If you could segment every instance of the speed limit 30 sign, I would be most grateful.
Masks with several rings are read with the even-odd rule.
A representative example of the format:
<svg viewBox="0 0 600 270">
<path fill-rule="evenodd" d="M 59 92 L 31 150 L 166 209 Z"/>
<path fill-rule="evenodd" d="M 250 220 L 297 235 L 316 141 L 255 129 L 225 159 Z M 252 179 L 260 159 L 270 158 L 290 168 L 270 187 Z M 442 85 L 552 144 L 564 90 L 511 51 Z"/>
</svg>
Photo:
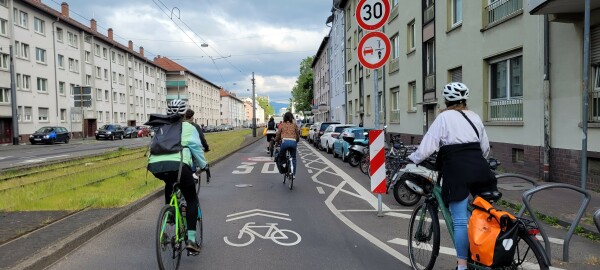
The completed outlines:
<svg viewBox="0 0 600 270">
<path fill-rule="evenodd" d="M 355 16 L 359 26 L 364 29 L 372 31 L 381 28 L 387 21 L 389 17 L 390 13 L 390 5 L 388 0 L 361 0 L 358 4 L 356 8 Z"/>
</svg>

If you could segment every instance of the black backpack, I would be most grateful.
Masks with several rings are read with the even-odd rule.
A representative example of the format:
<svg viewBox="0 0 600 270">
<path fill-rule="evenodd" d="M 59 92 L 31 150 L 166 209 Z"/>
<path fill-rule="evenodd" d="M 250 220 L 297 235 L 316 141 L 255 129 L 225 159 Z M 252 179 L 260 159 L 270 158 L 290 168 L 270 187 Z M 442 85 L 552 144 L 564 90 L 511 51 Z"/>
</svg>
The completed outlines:
<svg viewBox="0 0 600 270">
<path fill-rule="evenodd" d="M 171 154 L 180 152 L 184 148 L 181 144 L 182 124 L 180 115 L 169 115 L 151 114 L 148 121 L 144 124 L 150 126 L 155 130 L 155 134 L 150 143 L 150 154 L 152 155 Z"/>
<path fill-rule="evenodd" d="M 268 125 L 267 129 L 270 130 L 275 130 L 275 123 L 271 121 L 267 123 L 269 124 Z"/>
</svg>

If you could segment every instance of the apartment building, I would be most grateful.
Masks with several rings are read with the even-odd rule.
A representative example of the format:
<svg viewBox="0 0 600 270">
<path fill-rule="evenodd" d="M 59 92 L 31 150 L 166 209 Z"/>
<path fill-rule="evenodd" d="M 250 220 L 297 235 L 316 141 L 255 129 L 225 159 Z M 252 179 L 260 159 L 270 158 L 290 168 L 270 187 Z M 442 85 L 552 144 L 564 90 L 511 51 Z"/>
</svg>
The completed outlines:
<svg viewBox="0 0 600 270">
<path fill-rule="evenodd" d="M 133 51 L 133 45 L 130 41 L 129 48 L 114 41 L 111 28 L 105 36 L 97 31 L 95 20 L 91 20 L 89 28 L 69 17 L 69 7 L 67 3 L 62 3 L 60 12 L 48 7 L 39 0 L 25 0 L 23 1 L 0 1 L 0 143 L 9 143 L 13 136 L 10 91 L 10 83 L 9 46 L 13 45 L 18 124 L 18 132 L 20 140 L 27 140 L 27 136 L 42 126 L 55 125 L 64 126 L 73 132 L 73 136 L 93 136 L 97 126 L 106 123 L 115 123 L 123 125 L 143 124 L 148 114 L 164 110 L 163 94 L 165 87 L 164 72 L 143 56 L 143 47 L 139 52 Z M 80 87 L 85 87 L 92 98 L 85 108 L 82 103 L 75 104 L 75 95 Z M 135 87 L 147 85 L 146 89 Z"/>
<path fill-rule="evenodd" d="M 313 70 L 313 106 L 317 106 L 318 110 L 313 113 L 315 122 L 327 122 L 331 121 L 330 104 L 331 104 L 330 87 L 329 50 L 330 45 L 329 36 L 324 37 L 311 65 L 311 69 Z"/>
<path fill-rule="evenodd" d="M 153 59 L 155 64 L 163 68 L 166 72 L 166 102 L 176 99 L 181 99 L 186 101 L 191 109 L 195 112 L 194 120 L 197 124 L 212 125 L 216 125 L 220 124 L 220 87 L 205 79 L 199 75 L 191 71 L 172 60 L 167 57 L 159 55 Z"/>
<path fill-rule="evenodd" d="M 246 119 L 246 114 L 244 102 L 240 99 L 233 93 L 225 90 L 226 89 L 220 89 L 221 111 L 221 124 L 231 125 L 234 127 L 239 127 L 243 124 Z"/>
<path fill-rule="evenodd" d="M 253 111 L 252 108 L 252 98 L 243 98 L 245 114 L 245 119 L 243 123 L 247 126 L 252 124 Z M 261 126 L 265 124 L 265 112 L 263 108 L 256 101 L 255 105 L 256 109 L 256 124 L 257 126 Z"/>
<path fill-rule="evenodd" d="M 482 0 L 476 1 L 442 0 L 401 1 L 391 0 L 391 15 L 382 30 L 390 38 L 392 46 L 390 58 L 384 67 L 378 70 L 378 79 L 380 106 L 380 123 L 386 125 L 389 133 L 400 134 L 405 143 L 418 143 L 441 109 L 445 107 L 440 90 L 447 82 L 458 81 L 468 84 L 470 91 L 469 108 L 481 116 L 493 147 L 492 154 L 502 162 L 503 170 L 528 175 L 535 178 L 580 185 L 582 140 L 583 20 L 583 1 L 541 0 Z M 347 89 L 347 122 L 362 123 L 367 127 L 374 127 L 374 71 L 362 68 L 357 59 L 356 47 L 364 32 L 358 28 L 354 15 L 358 0 L 339 1 L 339 7 L 345 10 L 346 48 L 346 81 L 351 83 Z M 587 148 L 588 188 L 600 188 L 600 155 L 599 110 L 600 72 L 600 46 L 599 7 L 595 3 L 592 13 L 591 57 L 589 98 Z M 535 14 L 551 14 L 547 23 L 544 16 Z M 545 40 L 549 50 L 544 49 Z"/>
<path fill-rule="evenodd" d="M 345 43 L 344 14 L 343 10 L 336 7 L 332 8 L 332 14 L 326 22 L 331 23 L 331 30 L 329 34 L 329 42 L 330 44 L 328 48 L 329 62 L 329 71 L 330 93 L 331 120 L 342 123 L 346 123 L 346 107 L 345 102 L 346 98 L 345 73 Z"/>
</svg>

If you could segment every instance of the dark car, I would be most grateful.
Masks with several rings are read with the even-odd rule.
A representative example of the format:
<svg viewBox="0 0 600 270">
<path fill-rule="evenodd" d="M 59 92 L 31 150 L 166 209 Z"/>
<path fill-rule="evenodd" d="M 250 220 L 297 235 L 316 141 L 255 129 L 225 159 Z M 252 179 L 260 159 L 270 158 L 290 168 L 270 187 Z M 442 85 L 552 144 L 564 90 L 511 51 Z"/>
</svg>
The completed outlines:
<svg viewBox="0 0 600 270">
<path fill-rule="evenodd" d="M 130 126 L 131 127 L 126 127 L 124 130 L 124 138 L 137 138 L 138 136 L 138 129 L 137 131 L 136 127 Z"/>
<path fill-rule="evenodd" d="M 324 122 L 319 125 L 316 128 L 314 132 L 314 136 L 313 141 L 314 146 L 316 147 L 320 144 L 320 140 L 321 134 L 322 136 L 324 132 L 327 127 L 332 124 L 341 124 L 338 122 Z"/>
<path fill-rule="evenodd" d="M 124 130 L 120 125 L 116 124 L 106 124 L 108 125 L 104 125 L 98 129 L 95 133 L 96 140 L 103 139 L 111 139 L 113 140 L 118 139 L 122 140 L 124 136 Z"/>
<path fill-rule="evenodd" d="M 68 143 L 70 139 L 70 135 L 67 129 L 63 127 L 53 126 L 46 126 L 48 127 L 43 127 L 39 129 L 29 136 L 29 140 L 31 144 L 44 143 L 54 144 L 56 142 L 61 142 Z"/>
</svg>

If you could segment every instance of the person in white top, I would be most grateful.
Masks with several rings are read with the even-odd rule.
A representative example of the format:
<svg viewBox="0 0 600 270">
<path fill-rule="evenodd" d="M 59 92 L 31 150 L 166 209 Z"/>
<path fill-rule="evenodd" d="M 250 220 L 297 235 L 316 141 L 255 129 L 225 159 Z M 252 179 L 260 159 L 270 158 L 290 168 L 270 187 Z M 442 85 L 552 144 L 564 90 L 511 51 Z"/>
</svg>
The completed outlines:
<svg viewBox="0 0 600 270">
<path fill-rule="evenodd" d="M 483 123 L 477 114 L 467 109 L 467 100 L 469 96 L 469 89 L 464 83 L 454 82 L 446 85 L 443 89 L 442 94 L 445 99 L 446 108 L 440 112 L 423 138 L 417 150 L 407 157 L 417 165 L 438 150 L 436 167 L 440 168 L 440 172 L 443 178 L 442 197 L 446 205 L 449 205 L 454 224 L 455 246 L 457 253 L 457 269 L 461 270 L 466 269 L 469 244 L 467 231 L 468 215 L 467 206 L 469 193 L 475 195 L 483 191 L 497 190 L 495 177 L 491 172 L 486 159 L 490 150 L 489 141 Z"/>
</svg>

